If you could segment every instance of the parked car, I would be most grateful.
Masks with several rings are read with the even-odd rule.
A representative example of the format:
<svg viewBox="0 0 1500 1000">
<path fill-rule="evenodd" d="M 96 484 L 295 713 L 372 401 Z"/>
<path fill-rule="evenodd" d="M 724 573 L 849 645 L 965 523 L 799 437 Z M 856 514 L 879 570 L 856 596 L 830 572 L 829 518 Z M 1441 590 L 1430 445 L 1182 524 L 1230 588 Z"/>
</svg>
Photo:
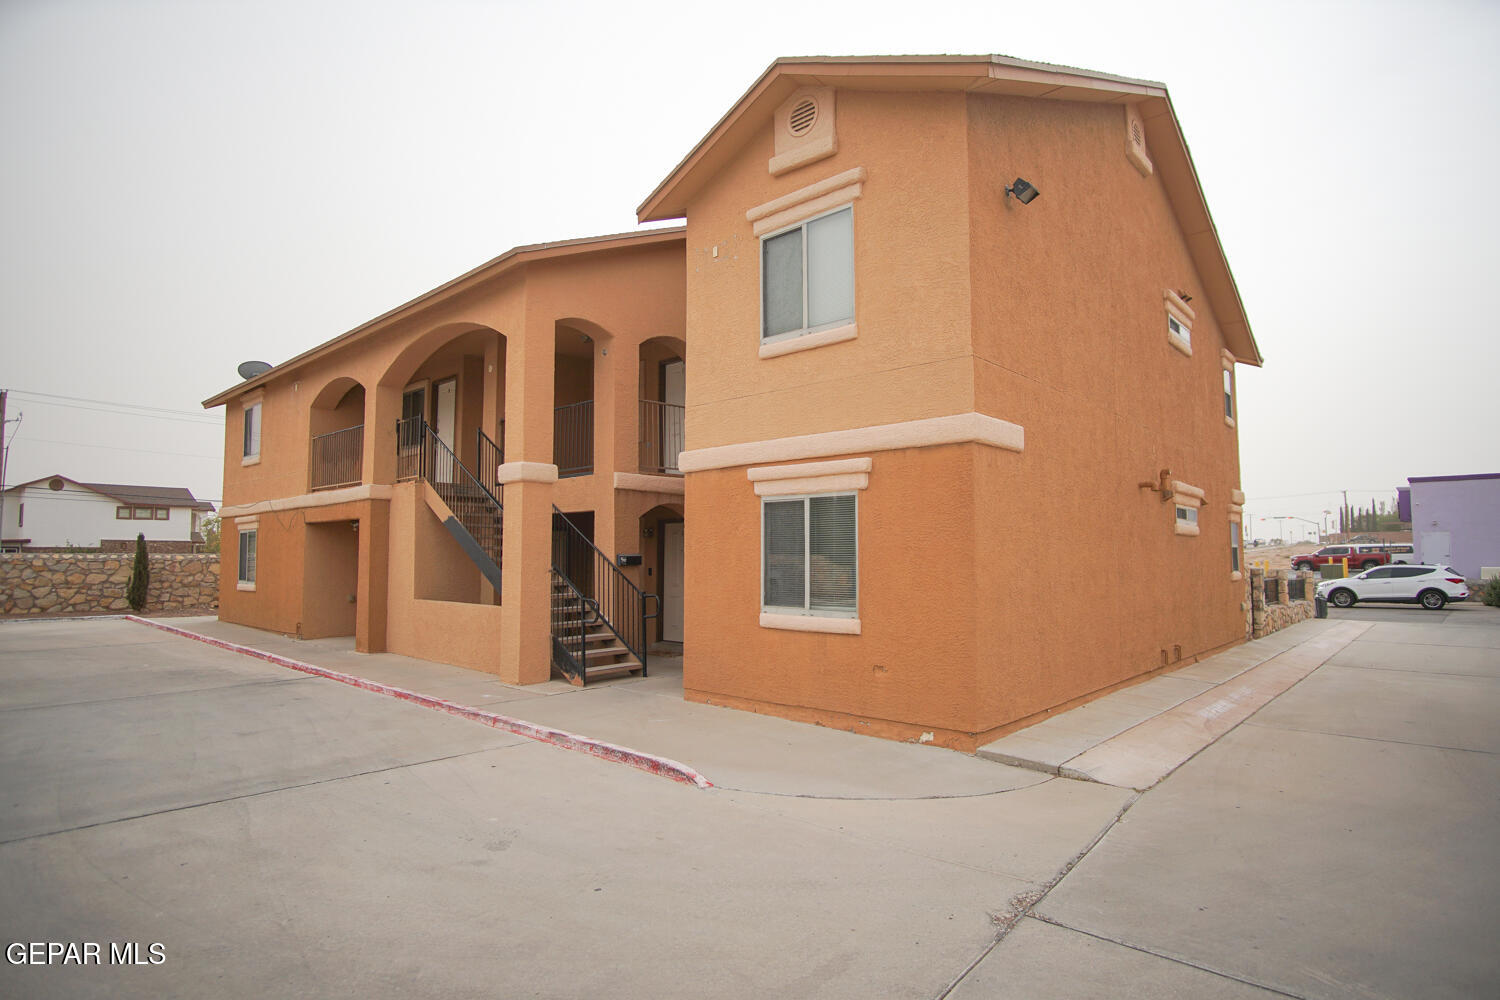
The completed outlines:
<svg viewBox="0 0 1500 1000">
<path fill-rule="evenodd" d="M 1412 564 L 1415 559 L 1414 546 L 1410 544 L 1392 543 L 1383 546 L 1384 550 L 1389 554 L 1391 562 L 1395 564 Z"/>
<path fill-rule="evenodd" d="M 1446 603 L 1467 600 L 1469 591 L 1464 577 L 1450 566 L 1420 565 L 1380 565 L 1351 578 L 1321 581 L 1317 588 L 1317 594 L 1336 607 L 1347 608 L 1360 601 L 1418 603 L 1431 610 L 1441 609 Z"/>
<path fill-rule="evenodd" d="M 1317 567 L 1347 559 L 1349 568 L 1369 569 L 1390 562 L 1391 558 L 1383 546 L 1375 544 L 1342 544 L 1325 546 L 1313 553 L 1308 553 L 1291 556 L 1293 569 L 1304 570 L 1311 570 Z"/>
</svg>

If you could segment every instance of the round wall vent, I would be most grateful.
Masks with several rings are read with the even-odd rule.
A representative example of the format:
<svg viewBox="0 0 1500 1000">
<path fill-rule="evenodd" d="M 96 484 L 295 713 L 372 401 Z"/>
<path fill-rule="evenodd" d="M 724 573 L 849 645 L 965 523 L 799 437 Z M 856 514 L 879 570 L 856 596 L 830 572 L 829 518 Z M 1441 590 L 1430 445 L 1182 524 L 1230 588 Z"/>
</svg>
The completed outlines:
<svg viewBox="0 0 1500 1000">
<path fill-rule="evenodd" d="M 816 122 L 818 114 L 818 106 L 815 100 L 809 97 L 798 102 L 791 110 L 788 120 L 788 128 L 793 136 L 803 136 L 812 129 Z"/>
<path fill-rule="evenodd" d="M 54 491 L 60 491 L 64 489 L 64 481 L 60 478 L 55 477 L 49 480 L 48 487 Z"/>
</svg>

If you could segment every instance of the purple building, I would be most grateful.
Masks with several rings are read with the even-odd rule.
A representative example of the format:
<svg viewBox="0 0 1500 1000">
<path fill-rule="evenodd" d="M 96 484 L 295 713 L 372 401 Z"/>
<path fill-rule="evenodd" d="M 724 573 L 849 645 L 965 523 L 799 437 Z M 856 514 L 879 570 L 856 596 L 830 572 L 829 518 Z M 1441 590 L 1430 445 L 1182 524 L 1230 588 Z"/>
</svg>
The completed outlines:
<svg viewBox="0 0 1500 1000">
<path fill-rule="evenodd" d="M 1500 473 L 1410 478 L 1410 515 L 1417 562 L 1451 566 L 1470 580 L 1480 580 L 1482 567 L 1500 567 Z"/>
</svg>

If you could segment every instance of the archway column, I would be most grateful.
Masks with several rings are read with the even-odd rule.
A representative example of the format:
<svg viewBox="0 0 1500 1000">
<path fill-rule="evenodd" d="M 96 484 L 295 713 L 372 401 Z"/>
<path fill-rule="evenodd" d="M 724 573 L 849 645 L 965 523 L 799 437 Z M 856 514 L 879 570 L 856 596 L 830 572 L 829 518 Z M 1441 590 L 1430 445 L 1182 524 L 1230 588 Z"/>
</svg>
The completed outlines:
<svg viewBox="0 0 1500 1000">
<path fill-rule="evenodd" d="M 376 385 L 366 390 L 363 441 L 363 481 L 367 483 L 390 484 L 395 482 L 396 470 L 396 425 L 400 418 L 402 401 L 402 388 L 398 386 Z"/>
<path fill-rule="evenodd" d="M 502 631 L 499 672 L 502 681 L 519 684 L 540 683 L 551 678 L 550 603 L 551 530 L 553 497 L 558 471 L 553 461 L 553 391 L 555 338 L 552 320 L 529 322 L 523 335 L 506 337 L 505 379 L 506 463 L 498 469 L 504 504 L 501 612 Z"/>
</svg>

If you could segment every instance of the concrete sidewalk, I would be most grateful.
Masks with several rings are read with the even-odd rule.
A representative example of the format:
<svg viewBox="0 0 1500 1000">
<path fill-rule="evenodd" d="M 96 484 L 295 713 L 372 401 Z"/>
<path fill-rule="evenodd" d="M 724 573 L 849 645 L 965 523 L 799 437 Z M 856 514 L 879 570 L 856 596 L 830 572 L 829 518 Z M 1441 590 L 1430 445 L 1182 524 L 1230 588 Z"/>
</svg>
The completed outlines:
<svg viewBox="0 0 1500 1000">
<path fill-rule="evenodd" d="M 719 787 L 774 794 L 838 798 L 927 798 L 982 794 L 1019 787 L 1056 775 L 1146 790 L 1336 654 L 1372 626 L 1364 622 L 1310 621 L 1100 698 L 985 745 L 974 760 L 939 748 L 890 742 L 767 716 L 683 701 L 680 657 L 654 657 L 648 678 L 624 678 L 580 689 L 561 680 L 523 687 L 505 684 L 486 673 L 396 655 L 355 653 L 350 639 L 299 640 L 206 618 L 180 618 L 169 624 L 195 633 L 598 740 L 683 763 Z M 989 767 L 986 760 L 1013 766 Z"/>
</svg>

